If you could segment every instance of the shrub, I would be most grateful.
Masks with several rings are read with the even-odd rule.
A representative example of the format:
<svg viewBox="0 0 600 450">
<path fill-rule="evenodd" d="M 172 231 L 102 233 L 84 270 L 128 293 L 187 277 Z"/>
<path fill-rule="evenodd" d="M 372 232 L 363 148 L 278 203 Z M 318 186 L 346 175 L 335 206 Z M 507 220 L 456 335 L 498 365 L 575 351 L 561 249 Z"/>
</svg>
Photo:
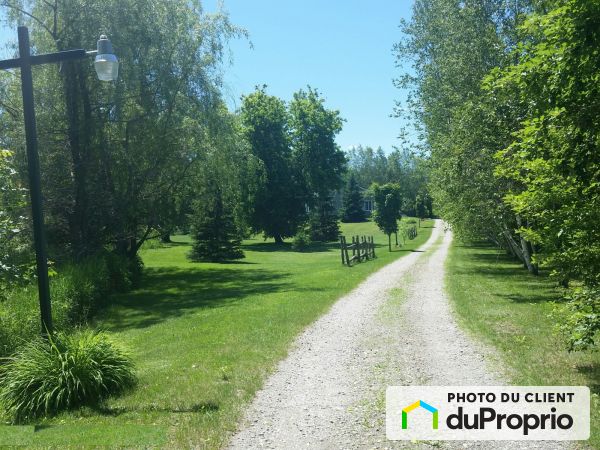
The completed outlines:
<svg viewBox="0 0 600 450">
<path fill-rule="evenodd" d="M 51 287 L 53 309 L 58 308 L 64 309 L 69 324 L 79 325 L 87 322 L 98 308 L 100 302 L 108 296 L 111 291 L 108 262 L 104 256 L 96 256 L 76 264 L 66 265 L 59 269 L 59 275 L 52 278 Z"/>
<path fill-rule="evenodd" d="M 596 286 L 587 286 L 581 285 L 571 286 L 566 292 L 566 303 L 557 307 L 555 314 L 558 320 L 560 330 L 565 334 L 569 351 L 579 351 L 592 349 L 598 342 L 598 336 L 600 332 L 600 287 Z"/>
<path fill-rule="evenodd" d="M 149 239 L 145 240 L 141 248 L 145 250 L 156 249 L 164 248 L 167 247 L 167 244 L 163 243 L 160 238 L 156 237 L 158 238 Z"/>
<path fill-rule="evenodd" d="M 109 271 L 110 287 L 110 292 L 126 292 L 133 288 L 138 287 L 143 270 L 143 263 L 140 257 L 137 255 L 133 258 L 123 256 L 112 252 L 105 255 L 106 263 Z"/>
<path fill-rule="evenodd" d="M 143 265 L 139 256 L 133 259 L 107 252 L 104 254 L 89 258 L 77 264 L 66 264 L 59 268 L 57 274 L 50 278 L 53 322 L 55 330 L 65 331 L 76 325 L 86 324 L 99 308 L 106 304 L 112 292 L 124 292 L 138 285 L 142 274 Z M 36 337 L 40 332 L 40 320 L 37 287 L 33 284 L 15 288 L 8 292 L 7 299 L 0 303 L 0 356 L 11 354 L 22 344 Z"/>
<path fill-rule="evenodd" d="M 48 340 L 39 338 L 25 345 L 0 368 L 0 402 L 8 419 L 15 423 L 22 423 L 40 416 L 49 415 L 82 406 L 96 406 L 105 398 L 120 393 L 134 385 L 136 381 L 133 364 L 126 354 L 104 334 L 87 330 L 69 334 L 60 334 Z"/>
<path fill-rule="evenodd" d="M 309 247 L 311 243 L 311 239 L 309 234 L 306 230 L 302 229 L 294 236 L 292 243 L 292 249 L 298 251 L 302 251 Z"/>
</svg>

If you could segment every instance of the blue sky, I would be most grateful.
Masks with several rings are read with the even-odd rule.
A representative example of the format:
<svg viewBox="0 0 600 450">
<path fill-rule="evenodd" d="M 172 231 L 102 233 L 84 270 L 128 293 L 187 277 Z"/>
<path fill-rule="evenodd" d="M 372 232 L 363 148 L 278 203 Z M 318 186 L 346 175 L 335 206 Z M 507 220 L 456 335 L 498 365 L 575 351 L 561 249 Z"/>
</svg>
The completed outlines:
<svg viewBox="0 0 600 450">
<path fill-rule="evenodd" d="M 399 119 L 389 117 L 393 110 L 395 100 L 401 98 L 402 93 L 392 85 L 392 79 L 401 72 L 396 68 L 391 46 L 400 39 L 399 25 L 401 18 L 410 18 L 413 0 L 373 0 L 369 2 L 354 0 L 224 0 L 224 9 L 229 12 L 232 22 L 248 31 L 253 47 L 245 39 L 231 42 L 233 64 L 225 69 L 225 97 L 232 110 L 239 105 L 240 96 L 253 91 L 255 85 L 268 84 L 268 92 L 289 101 L 294 92 L 309 85 L 319 90 L 326 99 L 327 108 L 338 109 L 347 122 L 337 140 L 343 150 L 358 144 L 383 147 L 387 153 L 399 143 L 397 139 L 402 123 Z M 0 43 L 16 38 L 16 30 L 0 29 Z M 206 12 L 214 12 L 219 0 L 205 0 L 203 4 Z"/>
</svg>

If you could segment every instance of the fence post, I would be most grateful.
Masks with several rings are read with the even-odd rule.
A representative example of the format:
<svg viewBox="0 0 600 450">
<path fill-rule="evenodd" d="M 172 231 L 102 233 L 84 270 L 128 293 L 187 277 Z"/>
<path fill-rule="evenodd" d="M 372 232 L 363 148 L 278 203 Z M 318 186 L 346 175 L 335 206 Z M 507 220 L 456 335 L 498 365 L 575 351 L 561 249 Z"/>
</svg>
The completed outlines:
<svg viewBox="0 0 600 450">
<path fill-rule="evenodd" d="M 358 258 L 361 263 L 363 258 L 362 251 L 362 246 L 361 237 L 359 236 L 357 236 L 358 246 Z"/>
<path fill-rule="evenodd" d="M 351 262 L 348 255 L 348 252 L 346 239 L 344 236 L 344 256 L 345 254 L 346 263 L 348 266 L 349 267 L 351 266 Z"/>
<path fill-rule="evenodd" d="M 340 237 L 340 247 L 341 253 L 342 265 L 346 264 L 345 263 L 344 252 L 344 237 L 342 234 Z"/>
</svg>

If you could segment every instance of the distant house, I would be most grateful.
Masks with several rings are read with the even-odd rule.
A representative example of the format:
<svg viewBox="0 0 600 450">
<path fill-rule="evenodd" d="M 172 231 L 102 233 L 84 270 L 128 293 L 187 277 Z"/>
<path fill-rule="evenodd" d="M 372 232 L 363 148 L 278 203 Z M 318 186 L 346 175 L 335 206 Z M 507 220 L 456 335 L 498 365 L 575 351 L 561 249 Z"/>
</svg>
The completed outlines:
<svg viewBox="0 0 600 450">
<path fill-rule="evenodd" d="M 368 196 L 363 194 L 363 210 L 369 214 L 373 213 L 372 212 L 375 208 L 375 202 L 372 196 Z"/>
<path fill-rule="evenodd" d="M 376 205 L 373 196 L 368 194 L 368 190 L 361 187 L 360 190 L 363 198 L 363 202 L 362 209 L 370 216 L 375 209 Z M 344 202 L 344 190 L 335 190 L 332 195 L 332 200 L 334 208 L 337 214 L 340 215 L 343 208 Z"/>
</svg>

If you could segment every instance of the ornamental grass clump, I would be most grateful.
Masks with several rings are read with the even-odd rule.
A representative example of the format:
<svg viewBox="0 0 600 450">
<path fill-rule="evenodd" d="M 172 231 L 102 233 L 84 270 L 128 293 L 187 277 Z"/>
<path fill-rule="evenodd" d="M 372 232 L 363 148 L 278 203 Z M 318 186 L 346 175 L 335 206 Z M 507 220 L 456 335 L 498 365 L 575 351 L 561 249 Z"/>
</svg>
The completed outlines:
<svg viewBox="0 0 600 450">
<path fill-rule="evenodd" d="M 134 385 L 136 381 L 133 364 L 125 352 L 109 339 L 106 334 L 87 330 L 76 332 L 70 335 L 62 334 L 55 335 L 47 340 L 39 338 L 23 346 L 11 358 L 5 358 L 5 364 L 0 365 L 0 406 L 7 419 L 15 423 L 22 423 L 41 416 L 50 416 L 62 411 L 84 406 L 96 406 L 108 397 L 120 393 Z"/>
</svg>

